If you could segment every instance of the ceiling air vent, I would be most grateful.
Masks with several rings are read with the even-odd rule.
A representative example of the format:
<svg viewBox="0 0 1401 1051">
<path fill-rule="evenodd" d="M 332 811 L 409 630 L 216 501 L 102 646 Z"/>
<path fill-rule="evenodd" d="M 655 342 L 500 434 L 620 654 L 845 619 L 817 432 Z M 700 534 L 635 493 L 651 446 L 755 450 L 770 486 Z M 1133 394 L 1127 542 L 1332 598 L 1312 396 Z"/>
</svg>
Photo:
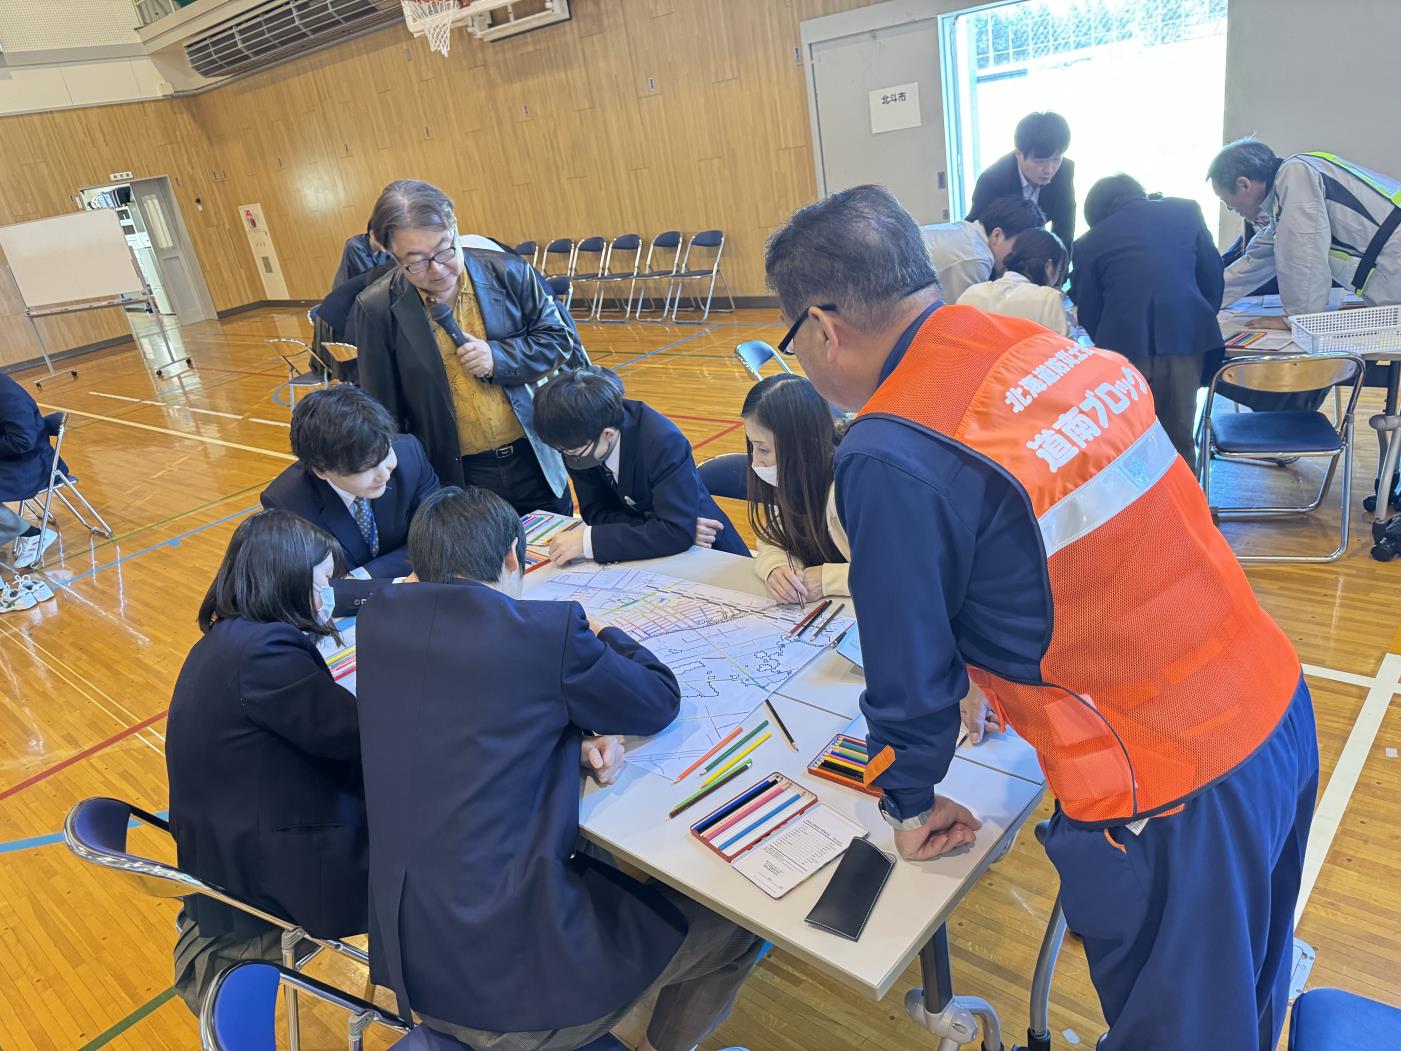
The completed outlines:
<svg viewBox="0 0 1401 1051">
<path fill-rule="evenodd" d="M 399 0 L 277 0 L 221 24 L 202 36 L 185 45 L 185 52 L 193 69 L 207 78 L 224 77 L 267 66 L 287 57 L 341 41 L 347 36 L 385 25 L 403 17 Z"/>
</svg>

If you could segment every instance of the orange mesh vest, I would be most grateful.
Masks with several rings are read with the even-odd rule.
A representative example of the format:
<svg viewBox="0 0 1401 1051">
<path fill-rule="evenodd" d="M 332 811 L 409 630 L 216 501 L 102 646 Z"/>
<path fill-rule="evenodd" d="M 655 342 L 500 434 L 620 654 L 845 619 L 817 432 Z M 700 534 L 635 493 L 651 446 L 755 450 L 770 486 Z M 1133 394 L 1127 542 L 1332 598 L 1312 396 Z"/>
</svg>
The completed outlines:
<svg viewBox="0 0 1401 1051">
<path fill-rule="evenodd" d="M 986 669 L 972 673 L 1001 715 L 1033 746 L 1066 815 L 1080 822 L 1117 823 L 1169 809 L 1249 758 L 1281 719 L 1302 672 L 1290 642 L 1258 604 L 1238 563 L 1212 521 L 1200 487 L 1158 423 L 1145 379 L 1120 355 L 1078 345 L 1025 320 L 991 316 L 969 307 L 945 306 L 926 320 L 900 363 L 861 411 L 903 418 L 953 439 L 1008 471 L 1029 494 L 1043 538 L 1054 611 L 1054 631 L 1040 668 L 1044 685 L 1014 683 Z"/>
</svg>

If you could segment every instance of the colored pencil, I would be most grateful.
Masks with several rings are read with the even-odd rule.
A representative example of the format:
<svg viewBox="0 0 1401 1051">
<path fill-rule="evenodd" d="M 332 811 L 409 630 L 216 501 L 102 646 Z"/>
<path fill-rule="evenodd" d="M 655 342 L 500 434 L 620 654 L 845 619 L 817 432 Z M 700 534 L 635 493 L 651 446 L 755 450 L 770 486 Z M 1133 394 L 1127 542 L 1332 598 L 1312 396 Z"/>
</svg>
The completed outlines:
<svg viewBox="0 0 1401 1051">
<path fill-rule="evenodd" d="M 835 648 L 839 646 L 851 629 L 849 625 L 844 631 L 829 643 L 829 648 Z"/>
<path fill-rule="evenodd" d="M 731 846 L 741 841 L 753 831 L 768 823 L 788 808 L 803 798 L 801 792 L 794 792 L 767 812 L 752 822 L 739 832 L 717 845 L 721 851 L 725 851 Z"/>
<path fill-rule="evenodd" d="M 815 615 L 804 624 L 800 626 L 794 637 L 801 639 L 806 632 L 813 626 L 826 610 L 830 608 L 832 604 L 832 599 L 824 599 L 814 610 Z"/>
<path fill-rule="evenodd" d="M 839 767 L 832 764 L 825 759 L 818 764 L 819 768 L 823 769 L 837 776 L 860 783 L 864 783 L 864 778 L 844 767 Z"/>
<path fill-rule="evenodd" d="M 696 803 L 700 801 L 747 771 L 752 766 L 752 760 L 746 760 L 744 763 L 730 771 L 726 776 L 708 786 L 703 788 L 684 799 L 669 811 L 667 819 L 673 819 Z"/>
<path fill-rule="evenodd" d="M 789 745 L 794 751 L 798 750 L 795 739 L 782 720 L 771 700 L 766 699 L 764 703 L 768 709 L 781 733 Z"/>
<path fill-rule="evenodd" d="M 816 606 L 812 610 L 790 629 L 788 636 L 793 637 L 796 633 L 800 633 L 805 628 L 830 605 L 830 600 L 825 600 Z"/>
<path fill-rule="evenodd" d="M 708 817 L 703 819 L 694 826 L 693 831 L 702 833 L 732 813 L 747 801 L 752 799 L 778 783 L 778 778 L 774 776 L 768 778 L 752 787 Z"/>
<path fill-rule="evenodd" d="M 835 619 L 845 607 L 845 601 L 838 604 L 831 614 L 825 618 L 815 631 L 814 637 L 819 636 Z"/>
<path fill-rule="evenodd" d="M 774 799 L 780 797 L 787 790 L 781 780 L 775 779 L 766 791 L 748 803 L 743 808 L 728 815 L 725 820 L 707 829 L 704 835 L 707 840 L 713 841 L 714 837 L 723 833 L 762 808 Z"/>
<path fill-rule="evenodd" d="M 726 745 L 742 732 L 743 726 L 736 726 L 734 730 L 722 740 L 718 742 L 674 779 L 674 784 L 678 784 L 705 762 L 718 750 Z"/>
<path fill-rule="evenodd" d="M 708 784 L 719 777 L 730 768 L 759 747 L 772 736 L 767 730 L 763 735 L 752 742 L 726 764 L 714 772 L 704 783 Z"/>
<path fill-rule="evenodd" d="M 821 759 L 825 763 L 831 763 L 848 768 L 854 773 L 860 774 L 864 772 L 864 766 L 855 763 L 833 754 L 828 754 Z"/>
<path fill-rule="evenodd" d="M 828 754 L 830 754 L 848 758 L 853 762 L 863 765 L 869 761 L 869 757 L 867 753 L 863 751 L 858 751 L 847 746 L 838 744 L 834 746 L 830 749 Z"/>
<path fill-rule="evenodd" d="M 705 771 L 708 775 L 716 767 L 726 762 L 734 753 L 745 745 L 769 725 L 768 719 L 764 719 L 757 726 L 738 741 L 729 747 L 725 752 L 711 760 L 705 767 Z"/>
</svg>

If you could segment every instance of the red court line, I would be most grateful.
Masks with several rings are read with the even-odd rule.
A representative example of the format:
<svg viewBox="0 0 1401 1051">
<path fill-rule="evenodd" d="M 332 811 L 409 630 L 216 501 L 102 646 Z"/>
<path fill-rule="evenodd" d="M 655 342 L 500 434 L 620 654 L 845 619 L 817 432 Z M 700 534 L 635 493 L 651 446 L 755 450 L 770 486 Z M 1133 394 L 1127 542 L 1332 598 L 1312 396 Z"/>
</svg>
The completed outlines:
<svg viewBox="0 0 1401 1051">
<path fill-rule="evenodd" d="M 110 737 L 76 753 L 50 767 L 40 771 L 23 781 L 0 792 L 0 801 L 8 798 L 117 743 L 126 738 L 142 731 L 168 715 L 168 709 L 164 709 L 158 713 L 122 730 Z"/>
<path fill-rule="evenodd" d="M 694 444 L 692 449 L 699 449 L 729 434 L 743 426 L 742 420 L 732 423 L 724 429 Z M 4 798 L 1 794 L 0 798 Z"/>
<path fill-rule="evenodd" d="M 719 424 L 730 424 L 743 421 L 736 421 L 735 418 L 728 418 L 724 419 L 718 418 L 682 415 L 673 413 L 665 413 L 665 415 L 672 419 L 676 419 L 699 422 L 705 422 Z"/>
</svg>

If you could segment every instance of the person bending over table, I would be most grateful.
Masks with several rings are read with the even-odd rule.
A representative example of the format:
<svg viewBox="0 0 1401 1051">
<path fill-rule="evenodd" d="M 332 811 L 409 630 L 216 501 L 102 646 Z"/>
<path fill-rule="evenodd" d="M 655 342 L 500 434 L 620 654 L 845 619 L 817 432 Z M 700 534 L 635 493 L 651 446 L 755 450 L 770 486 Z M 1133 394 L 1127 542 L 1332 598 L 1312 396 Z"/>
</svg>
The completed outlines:
<svg viewBox="0 0 1401 1051">
<path fill-rule="evenodd" d="M 1045 848 L 1059 872 L 1066 922 L 1080 935 L 1109 1028 L 1101 1051 L 1222 1047 L 1273 1051 L 1287 1010 L 1293 916 L 1319 777 L 1312 702 L 1291 643 L 1263 610 L 1211 516 L 1200 488 L 1156 419 L 1146 381 L 1123 357 L 1053 337 L 1034 323 L 941 304 L 915 222 L 885 188 L 862 185 L 801 209 L 767 243 L 766 275 L 790 324 L 789 341 L 817 389 L 837 407 L 858 412 L 836 459 L 837 506 L 852 547 L 850 586 L 862 629 L 869 742 L 883 809 L 903 858 L 922 862 L 972 842 L 980 825 L 966 807 L 934 791 L 952 761 L 969 669 L 1011 726 L 1033 745 L 1057 802 Z"/>
<path fill-rule="evenodd" d="M 274 509 L 253 515 L 238 526 L 197 617 L 202 636 L 184 661 L 171 700 L 166 743 L 171 825 L 179 868 L 262 910 L 294 922 L 314 936 L 340 938 L 367 930 L 367 844 L 356 698 L 334 681 L 315 643 L 332 635 L 330 582 L 339 552 L 335 538 L 293 513 Z M 281 962 L 281 931 L 200 894 L 189 896 L 179 916 L 174 954 L 176 992 L 197 1016 L 209 982 L 225 967 L 248 958 Z"/>
<path fill-rule="evenodd" d="M 1074 162 L 1064 156 L 1070 145 L 1071 131 L 1065 117 L 1053 112 L 1034 112 L 1021 119 L 1014 130 L 1014 151 L 1001 157 L 980 174 L 975 184 L 967 219 L 973 221 L 981 219 L 983 211 L 992 201 L 1007 195 L 1022 196 L 1038 205 L 1052 226 L 1052 230 L 1067 246 L 1074 242 L 1076 221 L 1076 201 L 1074 183 Z"/>
<path fill-rule="evenodd" d="M 834 420 L 830 406 L 805 377 L 779 372 L 753 385 L 741 407 L 749 466 L 748 517 L 757 539 L 755 570 L 771 597 L 782 603 L 800 603 L 832 596 L 848 596 L 848 551 L 845 534 L 837 517 L 833 489 L 834 453 L 845 425 Z"/>
<path fill-rule="evenodd" d="M 399 180 L 384 188 L 372 214 L 371 229 L 399 265 L 359 294 L 348 324 L 356 342 L 361 386 L 388 409 L 402 430 L 419 438 L 438 477 L 445 484 L 483 486 L 501 495 L 523 515 L 538 509 L 566 514 L 572 510 L 567 474 L 558 453 L 537 437 L 532 420 L 535 385 L 560 368 L 571 368 L 585 361 L 582 345 L 531 265 L 513 254 L 491 248 L 463 247 L 451 199 L 438 188 L 416 180 Z"/>
<path fill-rule="evenodd" d="M 613 782 L 623 762 L 621 739 L 589 733 L 649 735 L 666 727 L 679 712 L 679 687 L 670 669 L 622 631 L 592 623 L 577 603 L 522 601 L 525 540 L 520 521 L 508 504 L 486 490 L 445 488 L 425 501 L 410 530 L 409 547 L 418 580 L 387 586 L 363 610 L 358 623 L 358 699 L 371 841 L 371 975 L 396 993 L 401 1014 L 416 1011 L 428 1026 L 475 1047 L 509 1051 L 571 1051 L 609 1032 L 642 997 L 657 996 L 643 1051 L 690 1051 L 723 1021 L 761 949 L 761 940 L 662 885 L 637 883 L 601 862 L 576 852 L 581 768 L 603 785 Z"/>
<path fill-rule="evenodd" d="M 333 580 L 336 616 L 356 615 L 361 604 L 384 582 L 406 575 L 412 570 L 405 550 L 410 522 L 420 503 L 440 485 L 417 437 L 398 434 L 394 421 L 382 405 L 353 385 L 338 385 L 306 395 L 293 409 L 290 431 L 291 448 L 298 461 L 284 470 L 261 494 L 262 507 L 290 510 L 329 532 L 338 541 L 340 556 L 354 575 Z"/>
<path fill-rule="evenodd" d="M 1019 195 L 997 198 L 981 209 L 978 219 L 923 226 L 921 233 L 931 261 L 937 272 L 945 302 L 955 303 L 970 286 L 992 280 L 1002 273 L 1005 261 L 1023 232 L 1041 228 L 1045 222 L 1045 216 L 1035 202 Z"/>
<path fill-rule="evenodd" d="M 957 304 L 972 306 L 988 313 L 1031 320 L 1062 336 L 1069 336 L 1069 323 L 1066 313 L 1062 288 L 1067 276 L 1069 254 L 1058 236 L 1048 231 L 1033 229 L 1022 232 L 1004 262 L 1005 272 L 996 280 L 973 285 L 958 298 Z"/>
<path fill-rule="evenodd" d="M 694 462 L 691 445 L 674 423 L 642 402 L 624 398 L 623 382 L 609 369 L 591 366 L 557 376 L 541 387 L 536 397 L 535 422 L 540 438 L 562 453 L 578 496 L 585 527 L 556 534 L 550 545 L 550 559 L 560 565 L 582 558 L 614 562 L 662 557 L 686 551 L 693 544 L 748 557 L 749 549 L 704 486 Z"/>
</svg>

